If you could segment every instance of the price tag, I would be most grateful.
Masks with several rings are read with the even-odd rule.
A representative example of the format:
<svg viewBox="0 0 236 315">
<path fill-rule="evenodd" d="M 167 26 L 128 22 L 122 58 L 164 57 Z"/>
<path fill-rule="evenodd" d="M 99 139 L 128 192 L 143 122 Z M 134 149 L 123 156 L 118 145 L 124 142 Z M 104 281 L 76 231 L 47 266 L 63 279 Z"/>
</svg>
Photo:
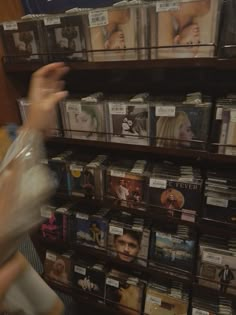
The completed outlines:
<svg viewBox="0 0 236 315">
<path fill-rule="evenodd" d="M 118 227 L 114 226 L 109 226 L 109 233 L 115 235 L 123 235 L 123 228 Z"/>
<path fill-rule="evenodd" d="M 110 174 L 111 172 L 111 176 L 124 178 L 126 175 L 126 173 L 121 171 L 113 170 L 111 170 Z"/>
<path fill-rule="evenodd" d="M 209 315 L 210 313 L 206 311 L 198 310 L 200 309 L 193 308 L 192 313 L 192 315 Z"/>
<path fill-rule="evenodd" d="M 155 111 L 156 116 L 161 117 L 175 117 L 176 111 L 176 107 L 174 106 L 156 106 Z"/>
<path fill-rule="evenodd" d="M 46 259 L 51 261 L 55 262 L 57 258 L 57 256 L 51 253 L 47 252 L 46 255 Z"/>
<path fill-rule="evenodd" d="M 44 20 L 44 24 L 45 26 L 56 25 L 61 24 L 61 21 L 59 17 L 57 16 L 52 16 L 48 17 L 45 17 Z"/>
<path fill-rule="evenodd" d="M 81 113 L 82 109 L 81 108 L 81 104 L 78 102 L 72 102 L 68 101 L 66 104 L 66 111 L 68 112 L 72 112 L 77 114 Z"/>
<path fill-rule="evenodd" d="M 141 168 L 133 168 L 131 171 L 131 173 L 142 174 L 143 173 L 143 169 Z"/>
<path fill-rule="evenodd" d="M 148 294 L 147 297 L 147 302 L 148 302 L 159 305 L 160 306 L 162 302 L 161 298 L 153 296 Z"/>
<path fill-rule="evenodd" d="M 162 189 L 166 189 L 167 187 L 167 180 L 165 180 L 154 178 L 150 178 L 149 185 L 150 187 Z"/>
<path fill-rule="evenodd" d="M 203 255 L 202 260 L 205 262 L 214 263 L 212 264 L 222 265 L 222 256 L 214 253 L 203 251 Z"/>
<path fill-rule="evenodd" d="M 109 109 L 111 114 L 114 115 L 126 115 L 126 111 L 127 105 L 125 104 L 119 103 L 121 104 L 115 103 L 109 103 Z"/>
<path fill-rule="evenodd" d="M 83 171 L 83 167 L 75 164 L 71 164 L 69 168 L 70 168 L 71 171 L 78 171 L 82 172 Z"/>
<path fill-rule="evenodd" d="M 195 219 L 196 211 L 192 210 L 188 210 L 184 209 L 185 210 L 182 210 L 181 220 L 191 222 L 195 222 Z"/>
<path fill-rule="evenodd" d="M 4 30 L 10 30 L 8 31 L 14 30 L 18 30 L 18 25 L 16 21 L 11 21 L 7 22 L 4 22 L 3 25 Z"/>
<path fill-rule="evenodd" d="M 230 113 L 230 122 L 236 122 L 236 110 L 231 110 Z"/>
<path fill-rule="evenodd" d="M 76 216 L 76 218 L 80 219 L 87 220 L 89 219 L 89 215 L 88 215 L 84 213 L 77 213 Z"/>
<path fill-rule="evenodd" d="M 156 12 L 157 12 L 174 11 L 179 10 L 180 6 L 180 1 L 176 0 L 164 0 L 162 1 L 157 1 L 156 4 Z"/>
<path fill-rule="evenodd" d="M 75 266 L 74 269 L 75 272 L 82 275 L 86 275 L 86 268 L 84 268 L 79 266 Z"/>
<path fill-rule="evenodd" d="M 56 211 L 56 212 L 61 213 L 65 213 L 69 210 L 66 208 L 61 207 L 63 208 L 58 208 Z"/>
<path fill-rule="evenodd" d="M 110 286 L 112 286 L 116 288 L 119 288 L 119 281 L 115 280 L 116 279 L 106 278 L 106 284 Z"/>
<path fill-rule="evenodd" d="M 217 107 L 216 116 L 216 120 L 222 120 L 223 116 L 222 118 L 223 112 L 223 108 L 219 107 L 218 109 Z"/>
<path fill-rule="evenodd" d="M 209 205 L 211 205 L 221 207 L 227 208 L 228 206 L 228 202 L 230 201 L 223 199 L 222 199 L 211 197 L 207 197 L 207 202 L 205 202 Z"/>
<path fill-rule="evenodd" d="M 48 159 L 42 159 L 41 162 L 43 164 L 48 165 Z"/>
<path fill-rule="evenodd" d="M 108 11 L 106 10 L 101 10 L 97 11 L 90 11 L 89 14 L 89 26 L 91 27 L 95 27 L 104 26 L 108 24 Z"/>
</svg>

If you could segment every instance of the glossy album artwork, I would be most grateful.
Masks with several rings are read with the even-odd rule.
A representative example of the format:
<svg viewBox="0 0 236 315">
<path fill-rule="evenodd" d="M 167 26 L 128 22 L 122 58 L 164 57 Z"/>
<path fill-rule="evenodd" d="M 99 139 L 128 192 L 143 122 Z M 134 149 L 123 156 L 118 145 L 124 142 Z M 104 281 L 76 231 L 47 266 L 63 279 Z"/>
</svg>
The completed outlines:
<svg viewBox="0 0 236 315">
<path fill-rule="evenodd" d="M 126 143 L 144 145 L 149 145 L 149 106 L 146 104 L 131 104 L 128 102 L 117 102 L 109 102 L 109 117 L 110 131 L 111 135 L 110 138 L 111 142 Z"/>
<path fill-rule="evenodd" d="M 65 285 L 69 285 L 71 280 L 72 264 L 70 255 L 60 255 L 56 253 L 49 251 L 47 251 L 44 266 L 44 273 L 45 277 L 46 277 L 53 281 L 61 283 Z"/>
<path fill-rule="evenodd" d="M 85 52 L 86 46 L 84 35 L 84 31 L 82 16 L 78 15 L 64 15 L 62 16 L 58 16 L 55 24 L 48 23 L 47 24 L 48 19 L 45 19 L 44 22 L 45 31 L 47 35 L 47 39 L 48 51 L 50 55 L 50 60 L 68 60 L 86 60 L 87 57 Z"/>
<path fill-rule="evenodd" d="M 71 100 L 67 100 L 61 107 L 63 115 L 63 123 L 65 131 L 65 136 L 77 139 L 92 140 L 97 140 L 104 141 L 106 138 L 106 127 L 104 109 L 103 103 L 86 104 L 81 102 L 79 99 L 75 99 Z"/>
<path fill-rule="evenodd" d="M 45 47 L 42 37 L 42 21 L 38 20 L 31 20 L 29 21 L 19 21 L 7 22 L 2 24 L 2 28 L 1 30 L 5 53 L 6 56 L 11 56 L 8 58 L 14 58 L 15 61 L 29 61 L 38 60 L 42 57 L 39 54 L 43 52 Z"/>
<path fill-rule="evenodd" d="M 128 8 L 112 8 L 105 10 L 94 10 L 89 13 L 90 34 L 91 40 L 91 47 L 94 51 L 92 54 L 92 61 L 111 61 L 134 60 L 138 58 L 138 53 L 136 49 L 138 44 L 137 35 L 137 13 L 136 8 Z M 134 49 L 132 50 L 126 50 L 128 49 Z"/>
<path fill-rule="evenodd" d="M 205 103 L 201 105 L 194 105 L 190 104 L 182 105 L 178 103 L 157 101 L 151 109 L 151 134 L 154 139 L 154 145 L 161 147 L 170 147 L 188 149 L 188 148 L 203 149 L 205 148 L 206 144 L 209 127 L 210 112 L 211 104 L 209 103 Z"/>
<path fill-rule="evenodd" d="M 145 314 L 150 315 L 187 315 L 188 311 L 188 302 L 183 299 L 179 299 L 173 296 L 172 296 L 170 292 L 163 292 L 151 287 L 149 287 L 146 292 L 145 309 Z"/>
<path fill-rule="evenodd" d="M 172 235 L 167 233 L 165 233 L 158 231 L 152 231 L 152 244 L 150 254 L 151 260 L 151 264 L 155 263 L 163 265 L 167 265 L 170 266 L 187 271 L 191 271 L 193 267 L 193 259 L 195 247 L 195 241 L 191 239 L 180 238 L 176 235 Z"/>
<path fill-rule="evenodd" d="M 236 270 L 235 265 L 236 261 L 235 252 L 228 250 L 223 250 L 215 248 L 200 246 L 199 263 L 199 274 L 201 278 L 199 280 L 199 284 L 207 287 L 216 289 L 222 294 L 229 294 L 236 295 Z"/>
<path fill-rule="evenodd" d="M 156 24 L 157 30 L 156 32 L 157 36 L 157 47 L 170 46 L 169 48 L 161 48 L 157 50 L 156 55 L 157 58 L 182 58 L 205 57 L 210 57 L 214 55 L 215 49 L 214 43 L 215 45 L 217 42 L 217 34 L 219 23 L 220 9 L 222 1 L 220 0 L 195 0 L 189 1 L 181 0 L 173 10 L 162 10 L 161 7 L 157 7 L 156 19 L 158 20 Z"/>
</svg>

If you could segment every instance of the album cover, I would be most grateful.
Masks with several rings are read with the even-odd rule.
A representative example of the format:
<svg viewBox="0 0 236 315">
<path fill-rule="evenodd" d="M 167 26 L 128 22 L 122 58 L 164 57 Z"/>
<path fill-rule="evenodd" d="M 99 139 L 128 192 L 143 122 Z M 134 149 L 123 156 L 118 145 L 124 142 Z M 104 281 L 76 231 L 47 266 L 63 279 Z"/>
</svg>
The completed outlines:
<svg viewBox="0 0 236 315">
<path fill-rule="evenodd" d="M 108 223 L 109 219 L 109 209 L 101 209 L 95 212 L 91 213 L 91 209 L 88 209 L 88 211 L 83 211 L 77 212 L 76 217 L 76 238 L 77 242 L 83 245 L 87 246 L 101 249 L 105 249 L 107 244 Z"/>
<path fill-rule="evenodd" d="M 210 117 L 211 103 L 204 103 L 199 105 L 187 104 L 182 104 L 178 102 L 167 102 L 158 100 L 153 103 L 156 105 L 151 107 L 151 136 L 153 139 L 153 145 L 161 147 L 172 147 L 182 149 L 186 149 L 190 148 L 195 149 L 206 149 L 206 144 L 208 136 Z"/>
<path fill-rule="evenodd" d="M 155 266 L 155 264 L 159 264 L 169 266 L 187 271 L 192 271 L 193 265 L 194 254 L 195 246 L 195 240 L 188 238 L 183 238 L 175 234 L 171 234 L 154 230 L 153 230 L 151 239 L 150 258 L 151 259 L 150 264 Z"/>
<path fill-rule="evenodd" d="M 85 52 L 86 46 L 84 35 L 83 19 L 82 15 L 63 14 L 53 17 L 54 21 L 50 20 L 50 17 L 44 19 L 44 31 L 47 35 L 47 41 L 48 51 L 50 55 L 50 61 L 64 60 L 73 61 L 84 60 L 88 59 Z"/>
<path fill-rule="evenodd" d="M 87 140 L 91 140 L 106 141 L 106 123 L 105 118 L 104 105 L 103 101 L 99 101 L 96 103 L 87 103 L 83 102 L 79 99 L 67 99 L 61 106 L 61 110 L 63 117 L 63 126 L 65 130 L 65 136 L 71 138 Z"/>
<path fill-rule="evenodd" d="M 150 230 L 146 227 L 140 224 L 135 223 L 128 228 L 125 224 L 120 222 L 120 224 L 111 222 L 109 225 L 108 244 L 108 250 L 110 255 L 115 257 L 119 260 L 129 263 L 135 263 L 139 264 L 143 266 L 147 266 L 149 248 Z"/>
<path fill-rule="evenodd" d="M 76 287 L 80 290 L 88 294 L 101 299 L 103 300 L 105 297 L 105 285 L 106 273 L 105 266 L 101 264 L 94 264 L 90 262 L 86 261 L 82 261 L 80 260 L 75 263 L 74 268 L 73 281 Z"/>
<path fill-rule="evenodd" d="M 123 101 L 118 101 L 114 99 L 114 101 L 109 101 L 109 114 L 110 134 L 111 132 L 110 140 L 111 142 L 122 143 L 134 144 L 139 145 L 149 145 L 149 105 L 147 101 L 140 103 L 130 102 L 124 98 Z"/>
<path fill-rule="evenodd" d="M 91 47 L 94 51 L 91 55 L 91 61 L 114 61 L 133 60 L 137 60 L 138 56 L 137 47 L 138 47 L 137 28 L 137 8 L 117 7 L 113 8 L 93 10 L 89 12 L 89 19 L 91 43 Z"/>
<path fill-rule="evenodd" d="M 214 56 L 217 39 L 221 6 L 222 2 L 221 0 L 197 0 L 187 1 L 183 0 L 172 10 L 160 10 L 155 17 L 158 19 L 157 28 L 157 40 L 158 46 L 176 46 L 180 45 L 182 47 L 174 47 L 158 49 L 157 54 L 157 58 L 183 58 L 206 57 L 210 57 Z M 199 46 L 201 45 L 210 45 L 208 46 Z M 162 32 L 164 28 L 166 32 Z"/>
<path fill-rule="evenodd" d="M 145 188 L 146 180 L 145 176 L 137 175 L 127 172 L 121 170 L 113 169 L 107 169 L 107 198 L 117 200 L 121 206 L 142 209 L 144 209 L 145 197 Z"/>
<path fill-rule="evenodd" d="M 196 214 L 200 212 L 201 208 L 202 198 L 202 182 L 197 182 L 192 179 L 187 182 L 187 179 L 183 180 L 173 180 L 163 177 L 158 176 L 154 174 L 149 178 L 149 204 L 153 207 L 158 207 L 166 209 L 166 214 L 173 217 L 179 217 L 185 220 L 194 222 Z"/>
<path fill-rule="evenodd" d="M 236 261 L 236 257 L 234 252 L 217 248 L 201 246 L 200 245 L 198 275 L 200 275 L 199 284 L 210 288 L 217 289 L 220 294 L 229 294 L 236 295 L 236 267 L 235 269 Z"/>
<path fill-rule="evenodd" d="M 144 283 L 138 279 L 130 276 L 119 271 L 114 269 L 106 276 L 106 302 L 112 307 L 119 309 L 122 314 L 129 315 L 141 314 L 142 308 L 142 303 L 144 291 Z"/>
<path fill-rule="evenodd" d="M 187 315 L 188 309 L 188 301 L 182 300 L 183 299 L 178 299 L 172 296 L 167 292 L 162 292 L 153 287 L 149 286 L 146 291 L 145 308 L 144 313 L 148 315 L 160 315 L 158 314 L 165 315 Z"/>
<path fill-rule="evenodd" d="M 56 282 L 60 283 L 64 285 L 68 285 L 71 283 L 72 267 L 72 258 L 71 253 L 61 255 L 51 251 L 47 251 L 46 254 L 46 258 L 44 264 L 44 276 L 49 279 Z"/>
<path fill-rule="evenodd" d="M 42 21 L 38 19 L 33 19 L 29 20 L 13 21 L 3 23 L 1 27 L 2 36 L 6 59 L 7 62 L 28 62 L 39 61 L 44 58 L 39 55 L 45 51 L 44 42 L 42 28 Z"/>
</svg>

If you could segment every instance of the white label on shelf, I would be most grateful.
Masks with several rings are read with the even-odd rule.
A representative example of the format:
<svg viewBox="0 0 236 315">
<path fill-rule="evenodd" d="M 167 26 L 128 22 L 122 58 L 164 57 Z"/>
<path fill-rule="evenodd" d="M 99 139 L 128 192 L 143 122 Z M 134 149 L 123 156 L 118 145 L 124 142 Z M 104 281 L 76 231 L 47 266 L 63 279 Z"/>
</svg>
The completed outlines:
<svg viewBox="0 0 236 315">
<path fill-rule="evenodd" d="M 143 174 L 143 169 L 141 168 L 133 168 L 131 171 L 131 173 L 142 174 Z"/>
<path fill-rule="evenodd" d="M 228 203 L 229 201 L 225 199 L 216 198 L 212 197 L 207 197 L 207 199 L 206 203 L 209 205 L 211 205 L 221 207 L 227 208 L 228 207 Z"/>
<path fill-rule="evenodd" d="M 126 115 L 126 111 L 127 105 L 123 103 L 114 103 L 110 102 L 109 105 L 109 110 L 112 115 Z"/>
<path fill-rule="evenodd" d="M 66 213 L 68 210 L 68 208 L 59 207 L 61 208 L 57 208 L 56 211 L 56 212 L 61 213 Z"/>
<path fill-rule="evenodd" d="M 211 263 L 219 265 L 222 265 L 222 256 L 214 253 L 210 252 L 203 251 L 202 260 L 202 261 Z"/>
<path fill-rule="evenodd" d="M 115 280 L 116 279 L 106 278 L 106 284 L 110 286 L 112 286 L 116 288 L 119 288 L 119 281 Z"/>
<path fill-rule="evenodd" d="M 147 297 L 147 302 L 159 305 L 161 305 L 162 301 L 161 298 L 148 294 Z"/>
<path fill-rule="evenodd" d="M 78 114 L 81 113 L 81 105 L 80 103 L 76 101 L 77 102 L 72 102 L 68 101 L 66 104 L 66 111 L 69 112 L 73 112 Z"/>
<path fill-rule="evenodd" d="M 47 166 L 48 162 L 48 159 L 42 159 L 41 162 L 42 164 L 46 164 Z"/>
<path fill-rule="evenodd" d="M 114 226 L 111 226 L 110 224 L 109 228 L 109 232 L 110 234 L 119 235 L 123 235 L 123 228 L 118 227 Z"/>
<path fill-rule="evenodd" d="M 231 108 L 230 115 L 230 122 L 236 122 L 236 110 L 232 110 Z"/>
<path fill-rule="evenodd" d="M 70 168 L 71 171 L 78 171 L 82 172 L 83 171 L 83 167 L 81 166 L 79 166 L 75 164 L 71 164 L 69 168 Z"/>
<path fill-rule="evenodd" d="M 155 115 L 161 117 L 175 117 L 176 111 L 176 107 L 174 106 L 156 106 L 155 109 Z"/>
<path fill-rule="evenodd" d="M 197 212 L 193 210 L 189 210 L 183 209 L 182 211 L 181 220 L 191 222 L 195 222 L 196 213 Z"/>
<path fill-rule="evenodd" d="M 221 107 L 217 108 L 216 115 L 216 120 L 222 120 L 223 110 L 223 109 L 224 108 Z"/>
<path fill-rule="evenodd" d="M 154 178 L 150 178 L 149 185 L 151 187 L 155 188 L 166 189 L 167 185 L 167 180 L 160 179 Z"/>
<path fill-rule="evenodd" d="M 7 22 L 4 22 L 3 25 L 4 30 L 10 30 L 8 31 L 14 30 L 18 30 L 18 25 L 16 21 L 11 21 Z"/>
<path fill-rule="evenodd" d="M 86 275 L 86 268 L 85 268 L 75 265 L 74 270 L 75 272 L 81 274 L 82 275 Z"/>
<path fill-rule="evenodd" d="M 167 0 L 169 1 L 164 0 L 162 1 L 157 1 L 156 4 L 156 12 L 170 11 L 174 11 L 179 10 L 180 6 L 180 0 Z"/>
<path fill-rule="evenodd" d="M 86 220 L 90 219 L 89 218 L 88 214 L 82 213 L 77 213 L 76 216 L 76 218 Z"/>
<path fill-rule="evenodd" d="M 200 309 L 193 308 L 192 313 L 192 315 L 209 315 L 210 313 L 206 311 L 198 310 Z"/>
<path fill-rule="evenodd" d="M 45 17 L 44 20 L 44 24 L 45 26 L 56 25 L 61 24 L 61 22 L 60 17 L 56 16 L 48 16 L 50 17 Z"/>
<path fill-rule="evenodd" d="M 51 253 L 47 252 L 46 255 L 46 259 L 51 261 L 55 262 L 57 258 L 57 256 Z"/>
<path fill-rule="evenodd" d="M 89 26 L 92 27 L 104 26 L 108 24 L 108 11 L 106 10 L 98 10 L 100 11 L 94 10 L 96 11 L 90 11 L 89 14 Z"/>
<path fill-rule="evenodd" d="M 126 173 L 121 171 L 115 170 L 111 170 L 110 175 L 111 173 L 111 176 L 124 178 L 126 175 Z"/>
</svg>

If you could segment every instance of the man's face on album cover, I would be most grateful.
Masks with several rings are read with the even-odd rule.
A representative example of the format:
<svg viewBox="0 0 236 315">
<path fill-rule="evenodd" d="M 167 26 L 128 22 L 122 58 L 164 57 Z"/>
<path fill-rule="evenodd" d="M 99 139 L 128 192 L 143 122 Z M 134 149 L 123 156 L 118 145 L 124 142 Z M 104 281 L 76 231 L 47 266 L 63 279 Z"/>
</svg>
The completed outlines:
<svg viewBox="0 0 236 315">
<path fill-rule="evenodd" d="M 138 254 L 139 250 L 140 250 L 140 246 L 138 242 L 139 241 L 135 239 L 128 234 L 124 234 L 115 238 L 114 243 L 115 248 L 117 252 L 117 256 L 123 261 L 128 262 L 132 262 Z"/>
</svg>

